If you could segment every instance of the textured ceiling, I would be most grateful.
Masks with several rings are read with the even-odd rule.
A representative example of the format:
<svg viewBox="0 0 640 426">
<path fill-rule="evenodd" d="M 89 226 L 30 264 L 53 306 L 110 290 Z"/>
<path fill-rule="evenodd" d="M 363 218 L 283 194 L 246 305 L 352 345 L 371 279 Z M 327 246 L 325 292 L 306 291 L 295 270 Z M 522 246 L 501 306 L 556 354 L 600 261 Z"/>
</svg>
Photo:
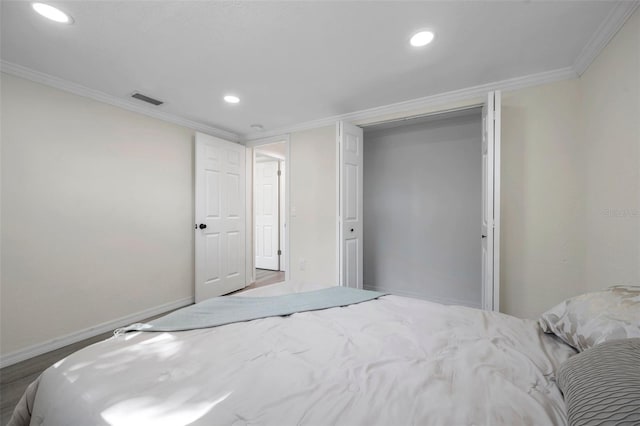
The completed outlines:
<svg viewBox="0 0 640 426">
<path fill-rule="evenodd" d="M 260 122 L 266 130 L 481 84 L 571 66 L 616 3 L 612 2 L 564 1 L 547 2 L 215 2 L 91 1 L 49 2 L 73 15 L 75 25 L 58 25 L 35 14 L 27 1 L 2 1 L 1 59 L 125 99 L 136 90 L 165 101 L 162 111 L 241 134 L 253 132 L 249 125 Z M 410 48 L 407 40 L 416 30 L 427 28 L 436 32 L 435 42 L 423 49 Z M 236 93 L 242 100 L 235 106 L 221 101 L 225 93 Z"/>
</svg>

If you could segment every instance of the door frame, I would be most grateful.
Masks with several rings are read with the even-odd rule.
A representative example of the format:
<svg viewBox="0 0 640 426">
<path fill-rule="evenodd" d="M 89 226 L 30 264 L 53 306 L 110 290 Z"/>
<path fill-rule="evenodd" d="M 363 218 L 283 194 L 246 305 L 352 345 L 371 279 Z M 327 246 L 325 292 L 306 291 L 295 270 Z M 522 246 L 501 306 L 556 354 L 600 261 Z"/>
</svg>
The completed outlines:
<svg viewBox="0 0 640 426">
<path fill-rule="evenodd" d="M 482 285 L 482 298 L 489 297 L 492 311 L 499 311 L 500 295 L 500 212 L 501 162 L 501 131 L 494 133 L 494 159 L 493 182 L 494 206 L 493 210 L 494 216 L 493 226 L 494 230 L 493 280 L 491 287 Z M 495 94 L 495 123 L 501 127 L 501 91 L 489 91 L 481 98 L 475 97 L 457 102 L 457 106 L 447 108 L 446 104 L 438 108 L 434 108 L 424 112 L 407 111 L 406 114 L 395 114 L 391 117 L 381 117 L 360 121 L 356 120 L 350 123 L 363 128 L 373 125 L 438 115 L 467 109 L 483 107 L 489 94 Z M 342 276 L 340 207 L 342 192 L 340 177 L 341 169 L 341 153 L 339 139 L 336 136 L 336 158 L 337 162 L 336 173 L 336 195 L 337 217 L 336 232 L 337 238 L 336 255 L 337 259 L 336 276 L 337 283 L 340 283 L 340 277 Z M 339 121 L 336 121 L 336 129 L 339 129 Z M 366 142 L 363 137 L 363 149 Z"/>
<path fill-rule="evenodd" d="M 283 186 L 281 181 L 283 180 L 281 175 L 277 175 L 277 190 L 278 192 L 276 210 L 277 210 L 277 237 L 278 249 L 285 253 L 287 252 L 283 248 L 285 245 L 282 234 L 284 231 L 282 224 L 284 223 L 283 210 L 281 207 L 281 200 L 284 198 L 286 202 L 286 194 L 281 194 L 281 190 Z M 277 163 L 277 171 L 281 172 L 282 165 L 285 161 L 284 156 L 277 155 L 271 153 L 267 154 L 261 153 L 264 158 L 269 158 L 268 162 L 273 162 Z M 253 161 L 254 172 L 253 177 L 255 178 L 255 169 L 259 163 L 257 156 L 258 152 L 253 148 Z M 257 197 L 255 179 L 253 183 L 253 206 L 256 206 Z M 283 264 L 284 255 L 278 255 L 278 267 L 275 271 L 280 271 Z M 254 208 L 253 212 L 254 228 L 257 214 Z M 254 263 L 256 257 L 255 248 L 254 246 Z M 254 265 L 256 269 L 258 269 L 256 265 Z M 286 175 L 284 177 L 286 180 Z"/>
<path fill-rule="evenodd" d="M 265 145 L 276 143 L 285 143 L 285 153 L 284 160 L 285 170 L 284 189 L 285 195 L 284 222 L 286 226 L 284 228 L 284 254 L 280 260 L 280 263 L 284 262 L 285 266 L 285 281 L 290 279 L 290 261 L 291 257 L 290 242 L 290 189 L 291 185 L 290 146 L 290 134 L 284 134 L 284 135 L 269 137 L 247 141 L 245 145 L 247 149 L 247 160 L 252 166 L 246 168 L 247 172 L 247 212 L 251 214 L 246 215 L 247 226 L 246 239 L 247 277 L 251 277 L 249 282 L 255 282 L 255 249 L 254 230 L 255 212 L 253 207 L 254 193 L 254 179 L 253 179 L 255 159 L 255 148 Z"/>
<path fill-rule="evenodd" d="M 493 167 L 494 171 L 493 175 L 494 177 L 494 206 L 493 210 L 494 214 L 494 234 L 493 285 L 489 293 L 492 297 L 492 310 L 500 312 L 500 266 L 501 216 L 501 157 L 502 113 L 502 92 L 499 90 L 493 91 L 494 97 L 494 126 L 496 126 L 498 131 L 494 128 L 494 163 Z M 490 289 L 483 289 L 486 291 Z"/>
</svg>

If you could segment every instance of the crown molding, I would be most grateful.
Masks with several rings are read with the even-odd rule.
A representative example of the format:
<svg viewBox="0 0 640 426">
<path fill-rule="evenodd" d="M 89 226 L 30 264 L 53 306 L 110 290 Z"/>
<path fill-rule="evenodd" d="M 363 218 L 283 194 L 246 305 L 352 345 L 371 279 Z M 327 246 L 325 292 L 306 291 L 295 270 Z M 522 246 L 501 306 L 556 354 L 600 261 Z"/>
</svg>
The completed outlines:
<svg viewBox="0 0 640 426">
<path fill-rule="evenodd" d="M 154 109 L 44 73 L 7 61 L 0 61 L 0 71 L 128 110 L 235 142 L 247 142 L 282 135 L 288 133 L 331 125 L 340 120 L 355 122 L 369 120 L 378 117 L 472 99 L 493 90 L 513 90 L 581 76 L 640 5 L 640 0 L 618 1 L 574 62 L 573 66 L 485 84 L 359 111 L 327 117 L 267 131 L 249 133 L 241 135 L 162 111 Z"/>
<path fill-rule="evenodd" d="M 91 99 L 167 122 L 186 127 L 190 129 L 228 140 L 238 142 L 240 138 L 238 134 L 214 127 L 209 125 L 184 118 L 167 112 L 155 109 L 114 96 L 44 73 L 13 63 L 4 60 L 0 62 L 0 71 L 22 78 Z"/>
<path fill-rule="evenodd" d="M 631 1 L 623 1 L 617 2 L 609 14 L 599 26 L 594 34 L 582 50 L 575 61 L 573 67 L 578 76 L 581 76 L 595 59 L 622 27 L 628 19 L 640 5 L 640 1 L 635 0 Z"/>
<path fill-rule="evenodd" d="M 224 130 L 161 111 L 151 109 L 141 105 L 92 89 L 19 65 L 5 61 L 0 61 L 0 71 L 102 102 L 131 111 L 139 113 L 231 141 L 245 143 L 262 139 L 281 136 L 288 133 L 306 130 L 331 125 L 340 120 L 354 122 L 370 120 L 375 118 L 424 108 L 433 107 L 480 97 L 493 90 L 513 90 L 578 77 L 572 66 L 494 82 L 405 101 L 383 106 L 332 116 L 266 131 L 240 135 Z"/>
<path fill-rule="evenodd" d="M 241 139 L 246 145 L 252 141 L 310 129 L 332 125 L 337 121 L 361 122 L 371 120 L 383 116 L 412 111 L 424 108 L 433 107 L 477 98 L 485 96 L 489 91 L 498 90 L 508 91 L 578 77 L 572 67 L 558 69 L 499 81 L 433 95 L 392 104 L 324 118 L 305 122 L 298 124 L 267 131 L 250 133 L 241 135 Z"/>
</svg>

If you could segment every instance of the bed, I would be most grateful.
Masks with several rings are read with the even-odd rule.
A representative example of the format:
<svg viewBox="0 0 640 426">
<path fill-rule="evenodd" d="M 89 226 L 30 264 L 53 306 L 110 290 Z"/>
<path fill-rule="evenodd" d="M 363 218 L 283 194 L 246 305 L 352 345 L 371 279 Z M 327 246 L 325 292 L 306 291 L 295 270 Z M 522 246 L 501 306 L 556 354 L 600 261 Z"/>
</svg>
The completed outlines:
<svg viewBox="0 0 640 426">
<path fill-rule="evenodd" d="M 459 306 L 450 306 L 386 294 L 373 300 L 346 306 L 253 320 L 209 328 L 175 332 L 130 332 L 87 347 L 56 363 L 43 373 L 28 403 L 34 425 L 299 425 L 395 425 L 428 424 L 457 425 L 561 425 L 567 423 L 567 412 L 562 394 L 554 379 L 557 368 L 578 352 L 553 334 L 545 334 L 535 321 Z M 289 282 L 243 293 L 248 297 L 261 297 L 317 289 Z"/>
</svg>

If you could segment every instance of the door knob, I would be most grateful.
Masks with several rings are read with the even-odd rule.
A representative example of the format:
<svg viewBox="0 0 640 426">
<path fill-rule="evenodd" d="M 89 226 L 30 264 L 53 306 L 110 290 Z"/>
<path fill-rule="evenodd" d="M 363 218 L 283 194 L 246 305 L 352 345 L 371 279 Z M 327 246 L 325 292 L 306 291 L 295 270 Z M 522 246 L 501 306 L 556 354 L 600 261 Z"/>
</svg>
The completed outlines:
<svg viewBox="0 0 640 426">
<path fill-rule="evenodd" d="M 486 238 L 488 236 L 484 235 L 481 235 L 482 238 Z"/>
<path fill-rule="evenodd" d="M 208 227 L 207 226 L 206 224 L 200 224 L 199 227 L 200 229 L 204 229 Z"/>
<path fill-rule="evenodd" d="M 352 228 L 351 227 L 350 232 L 354 232 L 354 229 Z"/>
</svg>

